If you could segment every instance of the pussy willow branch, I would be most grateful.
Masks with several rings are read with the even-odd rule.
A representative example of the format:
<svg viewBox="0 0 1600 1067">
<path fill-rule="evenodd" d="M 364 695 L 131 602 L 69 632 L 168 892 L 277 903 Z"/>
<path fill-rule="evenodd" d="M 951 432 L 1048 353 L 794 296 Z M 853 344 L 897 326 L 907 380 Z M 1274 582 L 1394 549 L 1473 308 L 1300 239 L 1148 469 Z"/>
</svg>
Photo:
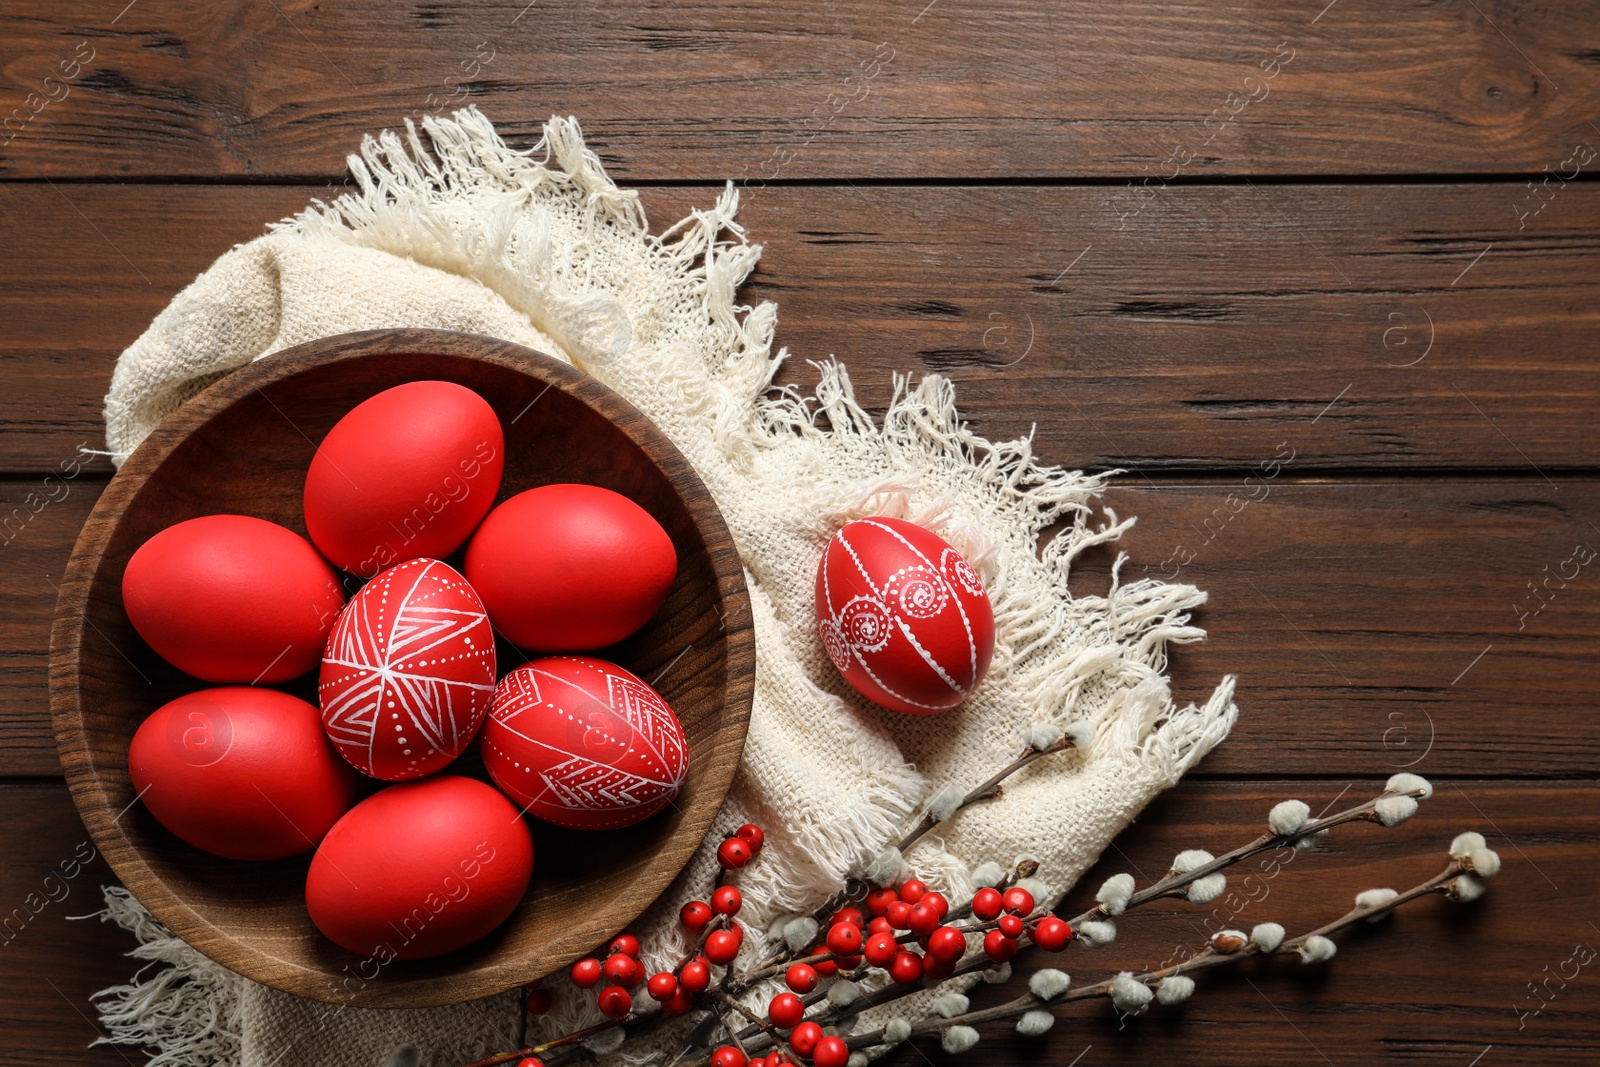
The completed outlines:
<svg viewBox="0 0 1600 1067">
<path fill-rule="evenodd" d="M 1181 895 L 1177 891 L 1207 875 L 1224 869 L 1264 851 L 1293 846 L 1296 842 L 1333 827 L 1357 821 L 1377 821 L 1375 810 L 1378 801 L 1389 796 L 1409 796 L 1419 800 L 1427 795 L 1423 789 L 1418 789 L 1406 792 L 1385 792 L 1347 810 L 1322 818 L 1310 820 L 1291 834 L 1265 833 L 1253 841 L 1184 872 L 1169 871 L 1163 878 L 1131 896 L 1124 910 L 1133 908 L 1161 897 Z M 1069 921 L 1076 930 L 1085 921 L 1099 919 L 1110 915 L 1103 905 L 1097 905 Z"/>
<path fill-rule="evenodd" d="M 953 811 L 943 820 L 935 819 L 931 809 L 893 845 L 903 853 L 941 823 L 972 804 L 999 796 L 1002 791 L 1002 783 L 1008 778 L 1043 757 L 1074 747 L 1074 743 L 1070 737 L 1064 736 L 1053 744 L 1043 748 L 1028 747 L 1018 758 L 998 771 L 983 783 L 966 793 Z"/>
<path fill-rule="evenodd" d="M 1181 896 L 1189 884 L 1264 851 L 1292 846 L 1297 842 L 1338 825 L 1356 821 L 1377 821 L 1375 806 L 1384 796 L 1405 795 L 1421 800 L 1424 789 L 1395 793 L 1387 792 L 1334 815 L 1308 821 L 1291 834 L 1264 833 L 1257 839 L 1183 872 L 1171 871 L 1147 888 L 1134 892 L 1121 910 L 1126 911 L 1164 897 Z M 973 804 L 999 795 L 1003 781 L 1042 757 L 1074 746 L 1067 736 L 1048 746 L 1028 749 L 981 784 L 969 791 L 943 820 L 935 820 L 931 808 L 891 846 L 903 852 L 939 825 Z M 549 1051 L 555 1054 L 542 1057 L 547 1067 L 558 1067 L 581 1050 L 581 1040 L 605 1030 L 635 1022 L 647 1027 L 661 1022 L 663 1012 L 642 1016 L 632 1014 L 511 1053 L 499 1054 L 465 1066 L 489 1067 Z M 775 976 L 795 962 L 816 963 L 836 962 L 837 956 L 827 951 L 800 957 L 786 946 L 740 975 L 728 967 L 713 993 L 726 1004 L 737 1004 L 735 998 L 756 983 Z M 696 1023 L 684 1048 L 667 1065 L 673 1067 L 694 1053 L 719 1024 L 737 1040 L 749 1037 L 755 1049 L 772 1040 L 755 1025 L 734 1030 L 715 1009 Z M 813 1018 L 824 1024 L 840 1021 L 873 1007 L 927 988 L 920 984 L 896 985 L 865 993 L 849 1004 L 823 1012 Z M 853 876 L 842 890 L 812 912 L 812 917 L 821 924 L 839 908 L 866 893 L 866 882 Z M 720 914 L 701 932 L 693 949 L 674 967 L 674 973 L 701 951 L 709 934 L 727 921 Z M 1097 905 L 1069 921 L 1076 931 L 1084 922 L 1112 915 L 1103 905 Z M 1027 861 L 1025 867 L 1008 872 L 998 888 L 1032 875 L 1038 865 Z M 955 976 L 989 968 L 996 965 L 981 956 L 954 970 Z M 953 925 L 970 915 L 971 901 L 952 909 L 945 922 Z M 985 932 L 996 924 L 992 921 L 957 926 L 965 933 Z M 804 997 L 808 1006 L 827 996 L 826 988 Z M 904 943 L 914 938 L 913 934 L 899 934 L 896 941 Z M 1085 994 L 1079 991 L 1066 999 L 1081 999 Z M 860 977 L 866 967 L 847 977 Z M 749 1011 L 739 1008 L 740 1013 L 755 1018 Z"/>
<path fill-rule="evenodd" d="M 1167 897 L 1178 896 L 1191 883 L 1207 875 L 1227 868 L 1263 851 L 1290 846 L 1296 841 L 1336 826 L 1359 821 L 1375 821 L 1375 806 L 1384 796 L 1401 795 L 1386 791 L 1361 804 L 1327 817 L 1311 820 L 1291 834 L 1267 834 L 1183 873 L 1171 872 L 1143 890 L 1134 893 L 1124 907 L 1124 912 Z M 811 1017 L 821 1025 L 835 1024 L 869 1009 L 926 989 L 922 984 L 893 984 L 861 995 L 848 1005 L 827 1010 Z M 954 971 L 958 975 L 989 969 L 998 965 L 981 955 Z M 1098 905 L 1069 921 L 1075 930 L 1085 921 L 1110 915 L 1103 906 Z M 956 926 L 964 932 L 979 932 L 995 927 L 994 921 Z M 752 981 L 778 973 L 782 966 L 765 968 L 752 974 Z M 804 963 L 835 959 L 830 952 L 803 958 Z M 960 912 L 970 913 L 970 902 L 961 909 L 952 909 L 950 919 Z M 740 1038 L 757 1036 L 752 1028 L 739 1031 Z M 756 1050 L 764 1047 L 757 1038 L 751 1045 Z M 1422 790 L 1402 794 L 1420 798 Z M 1030 922 L 1044 913 L 1028 917 Z M 1324 931 L 1312 931 L 1308 936 Z"/>
<path fill-rule="evenodd" d="M 1387 914 L 1406 903 L 1447 889 L 1448 883 L 1465 869 L 1459 862 L 1452 862 L 1441 873 L 1381 905 L 1355 908 L 1341 917 L 1316 929 L 1284 941 L 1272 952 L 1265 952 L 1252 942 L 1234 952 L 1222 952 L 1210 946 L 1175 964 L 1132 976 L 1134 980 L 1148 986 L 1172 975 L 1188 974 L 1234 964 L 1253 957 L 1296 953 L 1311 937 L 1332 934 Z M 947 1018 L 929 1018 L 911 1026 L 911 1037 L 934 1034 L 955 1026 L 974 1026 L 991 1021 L 1015 1019 L 1030 1011 L 1052 1009 L 1068 1003 L 1112 996 L 1113 979 L 1071 989 L 1049 1000 L 1030 993 L 996 1006 Z M 847 1045 L 854 1051 L 884 1044 L 883 1030 L 846 1038 Z"/>
</svg>

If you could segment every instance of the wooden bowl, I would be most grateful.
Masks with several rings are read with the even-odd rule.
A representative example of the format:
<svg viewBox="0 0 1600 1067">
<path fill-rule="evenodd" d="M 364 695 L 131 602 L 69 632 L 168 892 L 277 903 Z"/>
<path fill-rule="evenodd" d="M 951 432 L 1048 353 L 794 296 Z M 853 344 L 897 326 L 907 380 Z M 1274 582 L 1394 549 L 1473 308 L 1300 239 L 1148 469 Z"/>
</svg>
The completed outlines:
<svg viewBox="0 0 1600 1067">
<path fill-rule="evenodd" d="M 250 979 L 305 997 L 365 1007 L 418 1007 L 452 1003 L 505 991 L 566 966 L 627 926 L 669 885 L 700 844 L 724 798 L 740 758 L 753 696 L 754 648 L 749 602 L 739 557 L 718 510 L 693 469 L 662 432 L 615 392 L 564 363 L 512 343 L 444 331 L 398 330 L 355 333 L 311 342 L 267 357 L 223 378 L 186 403 L 140 446 L 110 483 L 84 526 L 60 589 L 52 637 L 51 699 L 59 750 L 72 795 L 94 840 L 126 887 L 167 927 L 211 958 Z M 162 828 L 135 798 L 127 767 L 128 743 L 141 720 L 162 703 L 207 685 L 167 665 L 136 635 L 121 605 L 120 584 L 129 556 L 155 532 L 191 517 L 224 511 L 258 516 L 304 533 L 301 492 L 315 445 L 350 408 L 385 388 L 420 379 L 450 380 L 471 388 L 493 405 L 505 430 L 507 455 L 500 498 L 553 481 L 606 485 L 635 499 L 662 523 L 678 549 L 679 573 L 665 605 L 644 629 L 604 654 L 654 683 L 679 716 L 692 749 L 688 779 L 673 807 L 624 831 L 582 834 L 534 824 L 535 870 L 526 898 L 500 930 L 472 946 L 434 960 L 384 963 L 340 949 L 312 927 L 302 896 L 310 854 L 275 862 L 235 862 L 198 851 Z M 484 776 L 473 745 L 451 771 Z M 315 704 L 315 674 L 284 687 Z M 502 643 L 501 672 L 527 658 Z"/>
</svg>

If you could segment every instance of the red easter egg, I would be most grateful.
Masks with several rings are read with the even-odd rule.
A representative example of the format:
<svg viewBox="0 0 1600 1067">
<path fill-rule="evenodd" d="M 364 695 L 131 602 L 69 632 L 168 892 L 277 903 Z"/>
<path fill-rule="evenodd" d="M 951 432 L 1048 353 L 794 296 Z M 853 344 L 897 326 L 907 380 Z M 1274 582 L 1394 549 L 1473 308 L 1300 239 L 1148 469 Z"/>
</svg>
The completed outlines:
<svg viewBox="0 0 1600 1067">
<path fill-rule="evenodd" d="M 939 536 L 912 523 L 892 518 L 868 518 L 846 524 L 828 543 L 818 570 L 816 600 L 817 620 L 826 651 L 847 682 L 866 698 L 887 708 L 911 714 L 929 714 L 952 707 L 970 696 L 985 675 L 994 650 L 993 610 L 981 580 L 966 560 Z"/>
<path fill-rule="evenodd" d="M 467 748 L 487 713 L 494 695 L 496 660 L 493 634 L 479 598 L 460 573 L 438 560 L 416 559 L 386 570 L 353 597 L 334 625 L 323 660 L 319 688 L 323 723 L 339 754 L 364 773 L 388 781 L 417 778 L 441 769 Z"/>
<path fill-rule="evenodd" d="M 682 728 L 671 708 L 647 683 L 620 666 L 591 657 L 563 656 L 537 659 L 510 672 L 499 684 L 480 750 L 491 778 L 527 813 L 570 829 L 608 829 L 630 825 L 654 814 L 673 800 L 686 778 L 689 752 Z"/>
<path fill-rule="evenodd" d="M 507 919 L 521 901 L 533 868 L 533 845 L 527 826 L 505 796 L 484 783 L 455 775 L 387 787 L 353 807 L 329 831 L 311 862 L 306 881 L 306 904 L 313 923 L 331 940 L 350 951 L 381 960 L 430 958 L 458 949 L 485 936 Z"/>
<path fill-rule="evenodd" d="M 491 507 L 502 477 L 505 440 L 497 417 L 487 401 L 463 386 L 444 381 L 417 381 L 390 388 L 359 404 L 336 423 L 319 445 L 307 473 L 303 502 L 307 528 L 313 542 L 338 568 L 368 579 L 395 562 L 420 557 L 444 558 L 463 543 Z"/>
<path fill-rule="evenodd" d="M 130 558 L 122 580 L 123 603 L 133 627 L 160 656 L 187 673 L 211 682 L 275 683 L 296 677 L 314 669 L 345 598 L 336 573 L 305 539 L 280 525 L 244 515 L 218 514 L 183 521 L 152 536 Z"/>
<path fill-rule="evenodd" d="M 333 751 L 313 705 L 277 690 L 246 687 L 222 687 L 184 695 L 158 708 L 137 728 L 128 751 L 129 774 L 139 798 L 158 821 L 182 839 L 203 850 L 234 859 L 265 860 L 290 856 L 312 848 L 355 801 L 357 776 Z"/>
<path fill-rule="evenodd" d="M 516 645 L 548 652 L 592 650 L 616 643 L 643 626 L 664 602 L 677 570 L 676 550 L 664 529 L 647 511 L 623 495 L 598 486 L 555 483 L 515 495 L 492 511 L 474 536 L 466 554 L 465 572 L 484 602 L 497 630 Z"/>
</svg>

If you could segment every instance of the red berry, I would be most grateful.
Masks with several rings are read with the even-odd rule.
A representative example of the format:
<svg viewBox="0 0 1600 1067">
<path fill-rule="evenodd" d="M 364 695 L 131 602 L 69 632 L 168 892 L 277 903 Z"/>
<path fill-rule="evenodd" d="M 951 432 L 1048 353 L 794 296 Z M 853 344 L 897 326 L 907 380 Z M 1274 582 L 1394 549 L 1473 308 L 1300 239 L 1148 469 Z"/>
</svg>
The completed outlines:
<svg viewBox="0 0 1600 1067">
<path fill-rule="evenodd" d="M 971 906 L 974 917 L 986 921 L 996 918 L 1001 912 L 1003 905 L 1003 897 L 999 891 L 991 887 L 985 887 L 978 890 L 972 899 Z"/>
<path fill-rule="evenodd" d="M 733 886 L 722 886 L 714 891 L 711 902 L 711 910 L 718 914 L 733 915 L 739 911 L 742 905 L 742 895 L 739 889 Z"/>
<path fill-rule="evenodd" d="M 721 866 L 725 869 L 736 869 L 744 867 L 751 860 L 753 853 L 749 844 L 741 838 L 731 837 L 722 842 L 718 850 L 718 859 Z"/>
<path fill-rule="evenodd" d="M 627 1014 L 631 1010 L 632 1004 L 631 996 L 626 989 L 618 985 L 609 985 L 602 989 L 597 998 L 598 1006 L 602 1013 L 611 1018 L 619 1018 Z"/>
<path fill-rule="evenodd" d="M 845 1067 L 849 1059 L 850 1051 L 845 1041 L 837 1036 L 826 1036 L 819 1040 L 812 1054 L 814 1067 Z"/>
<path fill-rule="evenodd" d="M 677 991 L 662 1004 L 663 1014 L 672 1015 L 680 1015 L 686 1013 L 693 1005 L 694 999 L 692 994 L 680 986 Z"/>
<path fill-rule="evenodd" d="M 740 948 L 741 940 L 738 935 L 727 929 L 721 929 L 712 932 L 707 938 L 704 947 L 704 955 L 711 963 L 725 965 L 731 962 L 736 956 Z"/>
<path fill-rule="evenodd" d="M 526 1010 L 531 1014 L 542 1015 L 549 1011 L 553 1003 L 552 994 L 547 990 L 540 988 L 528 990 L 525 1001 Z"/>
<path fill-rule="evenodd" d="M 867 926 L 867 933 L 889 932 L 893 930 L 892 925 L 885 916 L 878 916 L 871 919 Z"/>
<path fill-rule="evenodd" d="M 613 953 L 620 953 L 632 957 L 637 957 L 640 951 L 640 942 L 636 936 L 628 933 L 624 933 L 615 937 L 609 944 L 609 951 Z"/>
<path fill-rule="evenodd" d="M 735 832 L 735 836 L 745 841 L 753 855 L 759 854 L 763 847 L 765 837 L 764 832 L 760 827 L 753 824 L 743 824 Z"/>
<path fill-rule="evenodd" d="M 933 891 L 925 893 L 920 903 L 936 910 L 942 920 L 948 914 L 949 908 L 948 900 L 940 893 Z"/>
<path fill-rule="evenodd" d="M 863 948 L 863 954 L 867 962 L 876 967 L 888 967 L 899 950 L 899 946 L 893 934 L 888 932 L 879 932 L 871 935 L 866 941 Z"/>
<path fill-rule="evenodd" d="M 890 888 L 880 888 L 868 893 L 865 899 L 865 905 L 870 915 L 875 916 L 883 916 L 888 905 L 899 898 L 895 890 Z"/>
<path fill-rule="evenodd" d="M 785 983 L 792 992 L 799 994 L 805 994 L 815 990 L 819 980 L 816 969 L 808 964 L 797 963 L 789 967 L 785 975 Z"/>
<path fill-rule="evenodd" d="M 1067 922 L 1054 915 L 1043 917 L 1035 926 L 1031 935 L 1033 942 L 1050 952 L 1062 951 L 1070 940 L 1072 935 L 1071 927 Z"/>
<path fill-rule="evenodd" d="M 943 962 L 952 963 L 959 960 L 966 952 L 966 943 L 964 935 L 952 926 L 940 926 L 929 937 L 928 954 L 934 958 Z"/>
<path fill-rule="evenodd" d="M 903 984 L 913 984 L 921 981 L 924 971 L 924 966 L 922 956 L 901 948 L 890 963 L 889 972 L 895 982 Z"/>
<path fill-rule="evenodd" d="M 946 962 L 930 956 L 924 956 L 924 979 L 936 983 L 942 982 L 953 975 L 956 964 Z"/>
<path fill-rule="evenodd" d="M 710 986 L 710 971 L 706 962 L 696 959 L 683 965 L 679 974 L 679 986 L 692 994 L 702 992 Z"/>
<path fill-rule="evenodd" d="M 679 980 L 675 975 L 669 972 L 659 972 L 650 977 L 647 983 L 647 989 L 651 997 L 659 1002 L 664 1002 L 675 994 L 679 987 Z"/>
<path fill-rule="evenodd" d="M 837 956 L 842 957 L 858 953 L 861 949 L 863 940 L 862 931 L 859 926 L 846 922 L 835 923 L 827 932 L 826 943 L 829 950 Z"/>
<path fill-rule="evenodd" d="M 603 975 L 602 966 L 599 960 L 591 957 L 580 960 L 573 964 L 570 973 L 571 979 L 576 986 L 587 989 L 592 987 L 599 983 Z"/>
<path fill-rule="evenodd" d="M 734 1046 L 726 1045 L 717 1049 L 712 1055 L 711 1062 L 712 1067 L 746 1067 L 747 1059 L 744 1053 Z"/>
<path fill-rule="evenodd" d="M 996 962 L 1004 962 L 1016 955 L 1018 945 L 1016 940 L 1006 937 L 1000 930 L 992 930 L 986 934 L 983 943 L 984 952 L 990 959 Z"/>
<path fill-rule="evenodd" d="M 680 920 L 684 927 L 692 934 L 700 934 L 713 917 L 714 913 L 709 905 L 702 901 L 692 900 L 684 905 L 680 912 Z"/>
<path fill-rule="evenodd" d="M 830 925 L 845 922 L 859 927 L 864 925 L 865 917 L 859 909 L 852 907 L 843 907 L 836 911 L 830 919 Z"/>
<path fill-rule="evenodd" d="M 764 1058 L 756 1058 L 748 1061 L 746 1067 L 767 1067 L 767 1060 Z"/>
<path fill-rule="evenodd" d="M 803 1056 L 810 1056 L 824 1035 L 821 1026 L 815 1022 L 809 1020 L 800 1022 L 789 1036 L 789 1045 L 798 1053 Z"/>
<path fill-rule="evenodd" d="M 915 904 L 921 900 L 928 888 L 925 883 L 919 880 L 911 879 L 902 884 L 898 893 L 899 899 L 909 904 Z"/>
<path fill-rule="evenodd" d="M 1012 887 L 1003 893 L 1003 904 L 1006 910 L 1022 915 L 1028 915 L 1034 910 L 1035 902 L 1031 893 L 1027 890 L 1020 887 Z"/>
<path fill-rule="evenodd" d="M 631 988 L 637 984 L 642 976 L 642 967 L 633 957 L 620 953 L 608 957 L 603 966 L 604 976 L 613 984 Z"/>
<path fill-rule="evenodd" d="M 1007 913 L 1000 916 L 997 922 L 999 931 L 1005 936 L 1012 939 L 1020 937 L 1024 929 L 1024 922 L 1020 917 L 1014 914 Z"/>
<path fill-rule="evenodd" d="M 908 921 L 912 906 L 902 900 L 897 899 L 887 905 L 885 915 L 892 927 L 896 929 L 908 929 Z"/>
<path fill-rule="evenodd" d="M 862 959 L 861 955 L 853 955 L 855 956 L 839 957 L 837 961 L 838 968 L 843 971 L 849 971 L 853 970 L 861 965 Z"/>
<path fill-rule="evenodd" d="M 830 976 L 836 974 L 838 970 L 838 962 L 831 960 L 817 962 L 813 965 L 820 976 Z M 823 945 L 815 945 L 808 951 L 807 956 L 815 956 L 830 951 Z"/>
<path fill-rule="evenodd" d="M 518 1062 L 517 1067 L 544 1067 L 543 1062 L 535 1057 L 526 1057 Z"/>
<path fill-rule="evenodd" d="M 925 936 L 929 934 L 940 925 L 941 917 L 937 910 L 924 903 L 920 902 L 913 906 L 907 920 L 907 925 L 912 932 Z"/>
<path fill-rule="evenodd" d="M 775 1051 L 767 1056 L 767 1067 L 785 1067 L 793 1062 L 787 1056 L 780 1051 Z"/>
<path fill-rule="evenodd" d="M 793 993 L 785 992 L 773 997 L 768 1008 L 768 1015 L 773 1025 L 784 1030 L 788 1030 L 796 1026 L 804 1016 L 805 1006 L 801 999 Z"/>
</svg>

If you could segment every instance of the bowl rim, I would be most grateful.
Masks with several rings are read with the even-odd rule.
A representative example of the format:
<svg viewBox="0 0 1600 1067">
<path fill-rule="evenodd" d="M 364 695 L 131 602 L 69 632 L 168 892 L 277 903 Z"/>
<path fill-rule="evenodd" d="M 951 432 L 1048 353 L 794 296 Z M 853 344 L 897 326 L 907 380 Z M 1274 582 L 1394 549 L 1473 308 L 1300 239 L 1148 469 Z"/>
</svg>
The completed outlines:
<svg viewBox="0 0 1600 1067">
<path fill-rule="evenodd" d="M 750 601 L 742 563 L 719 508 L 695 470 L 666 434 L 625 398 L 595 378 L 558 359 L 514 342 L 457 331 L 406 328 L 360 331 L 319 338 L 263 356 L 232 371 L 182 404 L 136 448 L 107 484 L 79 534 L 59 587 L 51 634 L 49 672 L 50 703 L 58 753 L 73 801 L 94 843 L 125 887 L 168 929 L 214 961 L 243 976 L 285 992 L 339 1005 L 400 1008 L 446 1005 L 516 988 L 565 964 L 539 960 L 537 952 L 512 960 L 488 961 L 471 970 L 472 983 L 449 975 L 410 975 L 395 982 L 366 982 L 353 992 L 322 970 L 241 944 L 171 890 L 120 827 L 104 772 L 111 769 L 97 759 L 83 726 L 83 701 L 78 684 L 88 620 L 84 609 L 121 513 L 188 435 L 261 388 L 328 364 L 396 354 L 440 355 L 473 359 L 530 375 L 595 410 L 644 451 L 668 479 L 706 545 L 723 619 L 726 671 L 717 747 L 727 744 L 727 731 L 737 731 L 737 749 L 730 758 L 715 759 L 702 787 L 708 799 L 664 840 L 641 893 L 629 896 L 639 904 L 622 906 L 616 929 L 623 929 L 659 897 L 694 856 L 722 807 L 741 760 L 754 697 L 755 647 Z"/>
</svg>

